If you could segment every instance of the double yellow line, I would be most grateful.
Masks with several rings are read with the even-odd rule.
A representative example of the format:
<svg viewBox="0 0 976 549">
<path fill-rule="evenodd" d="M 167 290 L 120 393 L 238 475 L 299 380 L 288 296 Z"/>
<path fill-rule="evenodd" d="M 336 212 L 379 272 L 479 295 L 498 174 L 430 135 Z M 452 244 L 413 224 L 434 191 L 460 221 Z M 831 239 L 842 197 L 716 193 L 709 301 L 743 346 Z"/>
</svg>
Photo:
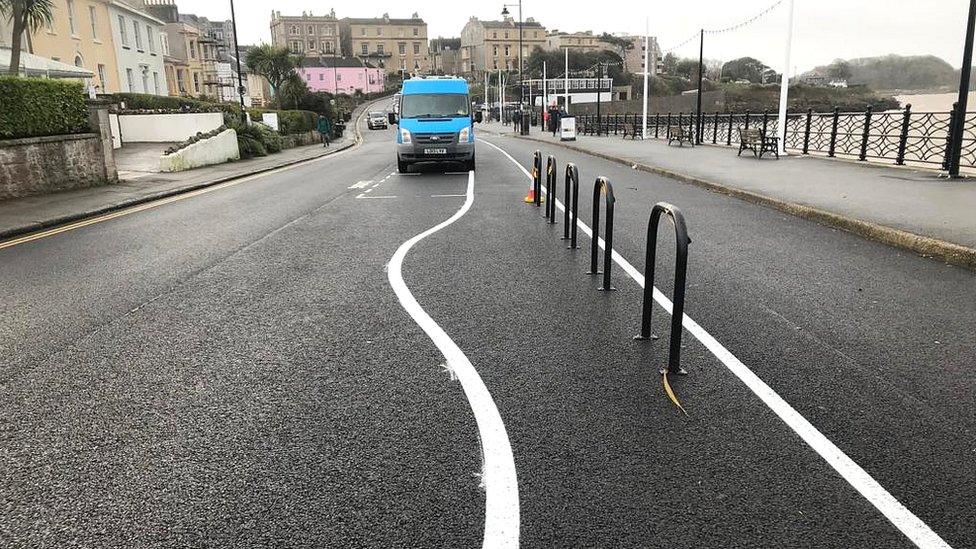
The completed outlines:
<svg viewBox="0 0 976 549">
<path fill-rule="evenodd" d="M 88 226 L 159 207 L 168 204 L 188 199 L 286 171 L 290 169 L 326 159 L 330 159 L 348 152 L 360 146 L 363 142 L 363 138 L 359 128 L 359 123 L 369 107 L 367 106 L 357 119 L 356 128 L 356 140 L 353 146 L 341 151 L 331 154 L 310 159 L 257 174 L 247 176 L 188 192 L 179 194 L 112 212 L 85 219 L 0 242 L 0 250 L 8 248 L 71 231 Z"/>
</svg>

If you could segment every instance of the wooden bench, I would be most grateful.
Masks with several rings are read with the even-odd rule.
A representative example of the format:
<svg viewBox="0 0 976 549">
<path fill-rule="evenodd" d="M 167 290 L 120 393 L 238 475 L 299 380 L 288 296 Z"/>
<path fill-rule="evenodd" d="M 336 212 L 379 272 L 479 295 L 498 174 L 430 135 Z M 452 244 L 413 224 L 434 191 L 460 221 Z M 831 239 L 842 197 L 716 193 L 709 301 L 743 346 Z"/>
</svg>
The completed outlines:
<svg viewBox="0 0 976 549">
<path fill-rule="evenodd" d="M 773 152 L 778 160 L 779 159 L 778 150 L 779 138 L 774 136 L 767 136 L 765 132 L 759 129 L 752 128 L 748 129 L 742 127 L 738 128 L 740 139 L 740 144 L 738 153 L 739 157 L 744 150 L 751 150 L 756 158 L 761 158 L 765 152 Z"/>
<path fill-rule="evenodd" d="M 625 140 L 629 134 L 632 140 L 636 140 L 637 136 L 640 135 L 643 139 L 643 130 L 642 123 L 636 120 L 627 125 L 625 125 L 623 129 L 623 137 Z"/>
<path fill-rule="evenodd" d="M 668 125 L 667 130 L 668 146 L 672 145 L 676 140 L 682 147 L 684 142 L 687 142 L 693 146 L 694 146 L 694 139 L 691 132 L 685 126 Z"/>
</svg>

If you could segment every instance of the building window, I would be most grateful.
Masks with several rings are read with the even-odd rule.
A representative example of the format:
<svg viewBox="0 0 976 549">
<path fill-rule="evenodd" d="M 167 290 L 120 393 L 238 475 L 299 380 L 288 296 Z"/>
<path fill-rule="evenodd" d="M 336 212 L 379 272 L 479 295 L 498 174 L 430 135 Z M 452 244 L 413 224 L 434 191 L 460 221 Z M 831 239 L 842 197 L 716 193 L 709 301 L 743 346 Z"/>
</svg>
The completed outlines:
<svg viewBox="0 0 976 549">
<path fill-rule="evenodd" d="M 492 36 L 493 39 L 497 39 L 498 38 L 497 31 L 493 31 Z"/>
<path fill-rule="evenodd" d="M 165 33 L 160 33 L 160 39 L 162 50 L 163 55 L 168 55 L 170 54 L 169 50 L 168 37 Z"/>
<path fill-rule="evenodd" d="M 189 47 L 191 59 L 196 59 L 197 57 L 196 42 L 195 42 L 191 40 L 189 43 Z"/>
<path fill-rule="evenodd" d="M 510 47 L 511 46 L 507 45 L 504 48 L 504 55 L 507 57 L 511 56 L 510 55 Z"/>
<path fill-rule="evenodd" d="M 406 60 L 404 59 L 400 59 L 400 70 L 406 70 Z"/>
<path fill-rule="evenodd" d="M 508 39 L 509 37 L 509 32 L 507 31 L 505 31 L 504 36 L 505 39 Z"/>
<path fill-rule="evenodd" d="M 363 27 L 359 30 L 361 30 L 361 36 L 366 36 L 367 34 L 367 28 L 365 27 Z"/>
<path fill-rule="evenodd" d="M 332 36 L 332 28 L 328 26 L 325 26 L 321 27 L 320 32 L 323 36 Z"/>
<path fill-rule="evenodd" d="M 199 73 L 194 72 L 193 74 L 193 78 L 194 88 L 195 92 L 199 93 L 200 89 Z"/>
<path fill-rule="evenodd" d="M 417 55 L 420 53 L 420 43 L 416 42 L 414 43 L 413 44 L 413 52 L 416 56 Z"/>
<path fill-rule="evenodd" d="M 406 51 L 406 44 L 402 42 L 398 44 L 398 53 L 401 55 L 405 55 Z"/>
<path fill-rule="evenodd" d="M 324 73 L 319 73 L 319 81 L 324 81 Z"/>
<path fill-rule="evenodd" d="M 336 77 L 337 82 L 341 82 L 342 80 L 342 74 L 337 72 Z"/>
<path fill-rule="evenodd" d="M 177 72 L 177 84 L 179 93 L 186 93 L 185 80 L 185 71 L 180 68 Z"/>
<path fill-rule="evenodd" d="M 141 72 L 142 72 L 142 91 L 145 93 L 149 93 L 149 76 L 148 69 L 144 67 Z"/>
<path fill-rule="evenodd" d="M 103 64 L 97 64 L 97 71 L 101 87 L 103 93 L 106 93 L 108 85 L 106 73 L 106 66 Z"/>
<path fill-rule="evenodd" d="M 119 14 L 118 19 L 120 37 L 123 47 L 128 48 L 129 46 L 129 42 L 127 30 L 124 16 L 120 15 Z"/>
<path fill-rule="evenodd" d="M 68 16 L 70 32 L 72 36 L 77 36 L 77 34 L 75 4 L 74 0 L 67 0 L 67 6 Z"/>
<path fill-rule="evenodd" d="M 364 55 L 368 55 L 369 52 L 368 43 L 362 43 L 361 48 L 361 53 Z"/>
<path fill-rule="evenodd" d="M 416 27 L 415 26 L 412 30 L 413 36 L 419 36 L 419 29 Z"/>
<path fill-rule="evenodd" d="M 92 36 L 93 40 L 99 40 L 97 29 L 97 14 L 95 6 L 89 6 L 89 12 L 91 28 Z"/>
<path fill-rule="evenodd" d="M 146 29 L 148 46 L 150 53 L 155 54 L 156 50 L 154 36 L 154 31 L 152 27 L 147 25 Z"/>
<path fill-rule="evenodd" d="M 156 95 L 160 95 L 160 83 L 159 76 L 158 72 L 153 72 L 153 80 L 155 92 Z"/>
<path fill-rule="evenodd" d="M 384 52 L 384 43 L 383 45 L 382 43 L 377 45 L 377 50 L 376 50 L 378 54 L 383 54 Z"/>
<path fill-rule="evenodd" d="M 133 71 L 130 67 L 126 69 L 126 74 L 128 89 L 129 92 L 134 92 L 134 78 Z"/>
<path fill-rule="evenodd" d="M 310 82 L 311 80 L 311 75 L 310 73 L 306 73 L 305 75 L 306 77 L 306 81 Z"/>
<path fill-rule="evenodd" d="M 314 40 L 309 40 L 308 43 L 308 48 L 310 51 L 314 51 L 316 47 L 316 44 Z"/>
<path fill-rule="evenodd" d="M 382 36 L 382 27 L 377 27 L 376 32 L 376 36 Z"/>
<path fill-rule="evenodd" d="M 135 43 L 137 50 L 142 51 L 143 47 L 141 31 L 137 20 L 133 20 L 133 27 L 134 31 Z"/>
<path fill-rule="evenodd" d="M 292 25 L 290 28 L 290 34 L 295 35 L 299 34 L 298 28 L 297 25 Z"/>
<path fill-rule="evenodd" d="M 493 48 L 493 55 L 497 57 L 499 54 L 499 49 L 498 45 L 494 45 Z"/>
<path fill-rule="evenodd" d="M 310 35 L 315 35 L 314 28 L 312 25 L 308 25 L 310 26 L 307 26 L 307 34 Z"/>
</svg>

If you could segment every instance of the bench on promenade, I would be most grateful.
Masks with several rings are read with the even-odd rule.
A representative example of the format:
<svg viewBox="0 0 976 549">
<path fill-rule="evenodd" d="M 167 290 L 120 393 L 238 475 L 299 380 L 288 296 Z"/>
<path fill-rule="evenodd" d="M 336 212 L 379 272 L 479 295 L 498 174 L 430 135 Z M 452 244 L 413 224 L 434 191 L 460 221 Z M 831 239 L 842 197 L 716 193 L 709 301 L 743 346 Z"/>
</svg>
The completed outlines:
<svg viewBox="0 0 976 549">
<path fill-rule="evenodd" d="M 668 146 L 672 145 L 676 140 L 682 147 L 684 142 L 687 142 L 693 146 L 694 146 L 694 139 L 691 132 L 685 126 L 668 125 L 667 130 Z"/>
<path fill-rule="evenodd" d="M 623 129 L 623 137 L 625 140 L 629 134 L 631 139 L 635 140 L 639 134 L 643 138 L 642 131 L 643 133 L 642 123 L 635 120 L 629 124 L 625 125 Z"/>
<path fill-rule="evenodd" d="M 738 130 L 740 138 L 740 144 L 738 153 L 739 157 L 744 150 L 751 150 L 756 158 L 761 158 L 765 152 L 773 152 L 778 160 L 779 159 L 778 148 L 779 138 L 775 136 L 768 136 L 765 132 L 758 129 L 748 129 L 741 127 Z"/>
</svg>

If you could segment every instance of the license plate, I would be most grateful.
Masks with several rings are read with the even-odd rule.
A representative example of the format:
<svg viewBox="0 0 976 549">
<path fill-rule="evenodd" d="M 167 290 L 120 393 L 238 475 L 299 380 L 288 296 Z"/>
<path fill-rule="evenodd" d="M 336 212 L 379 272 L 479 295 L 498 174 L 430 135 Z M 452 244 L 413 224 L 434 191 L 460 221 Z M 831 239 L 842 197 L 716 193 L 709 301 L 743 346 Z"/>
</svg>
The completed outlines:
<svg viewBox="0 0 976 549">
<path fill-rule="evenodd" d="M 448 153 L 446 148 L 424 148 L 424 154 L 435 155 L 443 155 Z"/>
</svg>

